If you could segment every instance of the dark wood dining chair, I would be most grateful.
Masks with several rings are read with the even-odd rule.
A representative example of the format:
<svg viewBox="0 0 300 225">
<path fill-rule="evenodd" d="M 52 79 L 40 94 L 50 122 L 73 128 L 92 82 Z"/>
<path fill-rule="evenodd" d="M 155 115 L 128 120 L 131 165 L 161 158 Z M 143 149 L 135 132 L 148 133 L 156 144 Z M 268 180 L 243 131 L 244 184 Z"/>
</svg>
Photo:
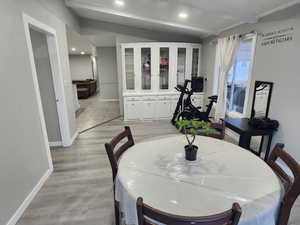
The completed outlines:
<svg viewBox="0 0 300 225">
<path fill-rule="evenodd" d="M 213 122 L 211 123 L 211 127 L 215 129 L 215 131 L 210 133 L 205 133 L 207 132 L 201 131 L 201 130 L 196 133 L 201 136 L 206 136 L 222 140 L 224 140 L 225 136 L 225 125 L 224 120 L 221 119 L 219 122 Z"/>
<path fill-rule="evenodd" d="M 300 193 L 300 166 L 293 157 L 284 151 L 284 144 L 277 144 L 271 154 L 267 162 L 268 164 L 279 177 L 282 181 L 286 189 L 285 194 L 282 200 L 278 217 L 277 221 L 277 225 L 287 225 L 290 215 L 291 210 L 293 205 Z M 281 159 L 291 171 L 294 177 L 292 178 L 275 162 L 279 159 Z"/>
<path fill-rule="evenodd" d="M 108 157 L 111 165 L 113 182 L 114 183 L 118 170 L 118 163 L 119 159 L 124 152 L 129 148 L 134 145 L 134 140 L 131 131 L 130 127 L 126 126 L 125 125 L 125 130 L 113 138 L 109 143 L 105 143 L 105 146 Z M 114 196 L 115 216 L 115 221 L 116 225 L 119 225 L 119 202 L 115 200 L 115 184 L 114 187 Z M 127 141 L 119 146 L 115 149 L 117 145 L 121 143 L 122 140 L 127 138 Z"/>
<path fill-rule="evenodd" d="M 234 203 L 231 209 L 222 213 L 210 216 L 196 217 L 190 217 L 174 215 L 160 211 L 149 206 L 143 203 L 143 198 L 139 197 L 136 204 L 137 207 L 138 225 L 154 225 L 157 223 L 150 221 L 152 220 L 168 225 L 192 225 L 190 224 L 197 225 L 237 225 L 239 221 L 242 211 L 238 203 Z"/>
</svg>

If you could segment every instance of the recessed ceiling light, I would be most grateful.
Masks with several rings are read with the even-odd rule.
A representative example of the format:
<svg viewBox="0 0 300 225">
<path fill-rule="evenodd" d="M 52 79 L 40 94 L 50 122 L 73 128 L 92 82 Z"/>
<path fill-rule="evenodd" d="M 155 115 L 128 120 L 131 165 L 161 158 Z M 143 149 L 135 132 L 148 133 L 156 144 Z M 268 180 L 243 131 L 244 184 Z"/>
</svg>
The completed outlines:
<svg viewBox="0 0 300 225">
<path fill-rule="evenodd" d="M 77 48 L 73 47 L 71 49 L 73 52 L 77 50 L 75 49 Z"/>
<path fill-rule="evenodd" d="M 79 54 L 84 55 L 86 53 L 83 51 Z"/>
<path fill-rule="evenodd" d="M 179 15 L 179 18 L 185 19 L 188 18 L 188 14 L 184 12 L 180 12 L 182 13 L 179 13 L 178 17 Z"/>
<path fill-rule="evenodd" d="M 124 1 L 120 0 L 115 0 L 115 4 L 119 6 L 124 6 L 125 5 Z"/>
</svg>

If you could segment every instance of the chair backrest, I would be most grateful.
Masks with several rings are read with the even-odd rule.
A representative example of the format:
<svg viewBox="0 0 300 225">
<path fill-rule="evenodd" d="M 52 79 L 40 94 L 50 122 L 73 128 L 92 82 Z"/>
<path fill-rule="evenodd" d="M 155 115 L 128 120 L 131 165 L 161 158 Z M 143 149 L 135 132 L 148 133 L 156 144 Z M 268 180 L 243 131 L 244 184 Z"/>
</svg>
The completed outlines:
<svg viewBox="0 0 300 225">
<path fill-rule="evenodd" d="M 242 212 L 240 207 L 238 203 L 234 203 L 231 209 L 225 212 L 218 214 L 210 216 L 198 217 L 193 217 L 179 216 L 166 213 L 153 208 L 143 203 L 143 198 L 139 197 L 136 204 L 137 206 L 138 225 L 155 225 L 156 223 L 152 221 L 156 221 L 168 225 L 192 225 L 190 224 L 197 225 L 237 225 L 239 221 Z"/>
<path fill-rule="evenodd" d="M 287 186 L 286 191 L 281 203 L 281 207 L 279 213 L 277 221 L 277 225 L 287 225 L 290 215 L 291 210 L 293 205 L 300 193 L 300 166 L 293 157 L 283 150 L 285 146 L 282 144 L 277 144 L 271 154 L 267 162 L 268 164 Z M 293 178 L 288 175 L 276 162 L 279 158 L 283 161 L 293 174 Z"/>
<path fill-rule="evenodd" d="M 225 136 L 225 125 L 224 120 L 221 119 L 220 122 L 213 122 L 211 123 L 211 127 L 215 129 L 216 131 L 217 132 L 207 133 L 201 130 L 197 132 L 198 135 L 211 137 L 214 138 L 222 140 L 224 140 Z"/>
<path fill-rule="evenodd" d="M 131 127 L 125 126 L 125 130 L 113 138 L 109 143 L 105 143 L 105 146 L 108 157 L 110 161 L 111 167 L 112 169 L 113 179 L 114 181 L 117 174 L 118 168 L 118 161 L 122 154 L 129 148 L 134 145 L 134 142 L 133 137 L 130 128 Z M 125 138 L 129 139 L 123 144 L 115 150 L 115 147 Z"/>
</svg>

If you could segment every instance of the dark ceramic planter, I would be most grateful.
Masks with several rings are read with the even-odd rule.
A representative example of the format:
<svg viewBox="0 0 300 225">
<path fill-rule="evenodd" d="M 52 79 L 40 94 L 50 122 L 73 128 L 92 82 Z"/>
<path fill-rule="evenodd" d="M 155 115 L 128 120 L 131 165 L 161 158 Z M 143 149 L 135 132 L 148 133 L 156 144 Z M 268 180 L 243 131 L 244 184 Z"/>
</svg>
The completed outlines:
<svg viewBox="0 0 300 225">
<path fill-rule="evenodd" d="M 191 146 L 191 147 L 188 145 L 186 145 L 185 148 L 185 156 L 186 160 L 191 161 L 195 161 L 197 158 L 197 153 L 198 147 L 194 145 Z"/>
</svg>

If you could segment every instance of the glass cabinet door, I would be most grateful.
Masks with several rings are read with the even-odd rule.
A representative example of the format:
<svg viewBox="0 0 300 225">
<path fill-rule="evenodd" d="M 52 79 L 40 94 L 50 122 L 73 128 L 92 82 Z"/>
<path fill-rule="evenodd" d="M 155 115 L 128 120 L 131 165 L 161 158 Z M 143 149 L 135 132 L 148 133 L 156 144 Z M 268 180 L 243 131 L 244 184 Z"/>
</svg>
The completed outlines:
<svg viewBox="0 0 300 225">
<path fill-rule="evenodd" d="M 142 85 L 142 89 L 145 90 L 150 90 L 151 88 L 151 48 L 141 48 L 141 72 L 142 78 L 141 76 Z"/>
<path fill-rule="evenodd" d="M 199 48 L 193 48 L 192 57 L 192 71 L 191 75 L 192 77 L 196 77 L 198 76 L 199 60 L 199 56 L 200 52 Z"/>
<path fill-rule="evenodd" d="M 160 68 L 159 83 L 159 88 L 162 89 L 168 89 L 169 87 L 169 48 L 160 48 L 160 59 L 159 64 Z"/>
<path fill-rule="evenodd" d="M 182 85 L 184 84 L 186 71 L 186 48 L 178 48 L 177 57 L 177 84 Z"/>
<path fill-rule="evenodd" d="M 134 66 L 134 49 L 132 48 L 125 48 L 125 67 L 126 85 L 126 89 L 129 90 L 134 90 L 135 88 L 135 83 Z"/>
</svg>

